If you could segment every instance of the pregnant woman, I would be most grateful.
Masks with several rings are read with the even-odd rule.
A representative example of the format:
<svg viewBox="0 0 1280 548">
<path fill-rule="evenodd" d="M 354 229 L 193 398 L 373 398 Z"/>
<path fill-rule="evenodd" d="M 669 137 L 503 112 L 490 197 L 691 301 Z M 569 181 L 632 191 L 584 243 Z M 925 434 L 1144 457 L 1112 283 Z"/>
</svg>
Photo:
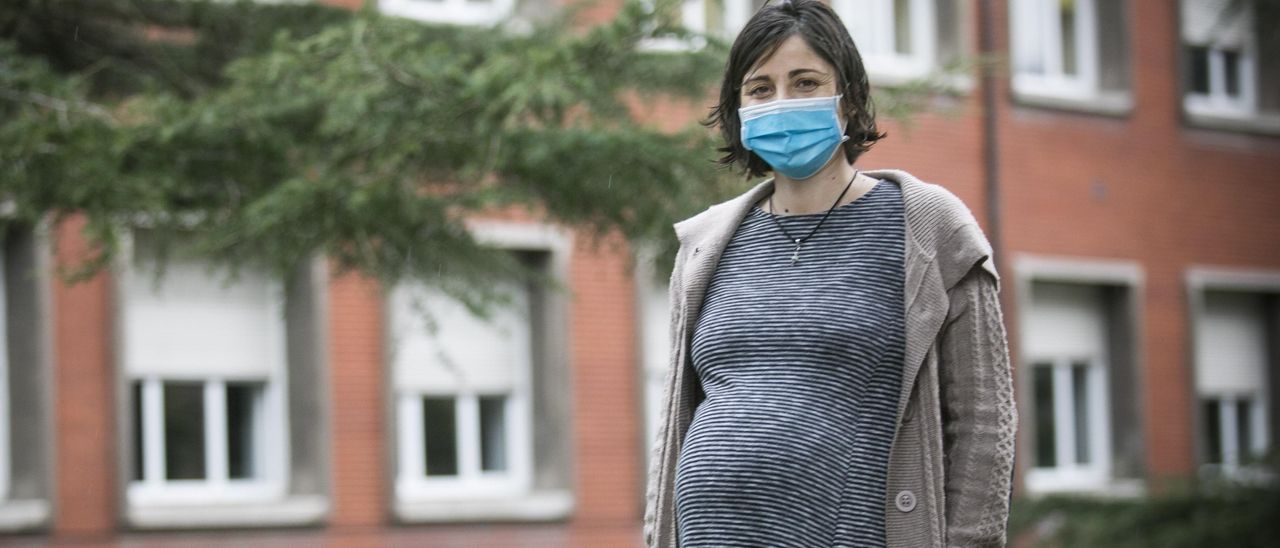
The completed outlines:
<svg viewBox="0 0 1280 548">
<path fill-rule="evenodd" d="M 742 547 L 1003 546 L 1012 478 L 1016 421 L 1010 364 L 998 296 L 999 283 L 989 244 L 969 209 L 949 191 L 897 170 L 863 171 L 854 167 L 858 156 L 885 135 L 876 129 L 869 84 L 857 48 L 837 14 L 816 0 L 794 0 L 764 7 L 750 19 L 731 48 L 717 108 L 711 116 L 726 140 L 722 162 L 756 176 L 773 175 L 740 196 L 675 225 L 681 244 L 671 278 L 672 354 L 658 436 L 652 452 L 644 537 L 649 548 Z"/>
</svg>

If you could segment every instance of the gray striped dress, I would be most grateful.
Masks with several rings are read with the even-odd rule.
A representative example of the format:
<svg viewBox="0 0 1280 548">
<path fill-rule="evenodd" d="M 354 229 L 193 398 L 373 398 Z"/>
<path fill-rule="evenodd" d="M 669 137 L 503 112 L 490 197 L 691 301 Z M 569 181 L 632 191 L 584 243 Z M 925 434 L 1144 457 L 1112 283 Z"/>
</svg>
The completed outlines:
<svg viewBox="0 0 1280 548">
<path fill-rule="evenodd" d="M 885 542 L 885 485 L 904 355 L 904 285 L 905 220 L 900 187 L 882 180 L 871 191 L 835 209 L 815 235 L 804 243 L 797 265 L 790 261 L 795 248 L 765 211 L 754 207 L 740 224 L 719 261 L 693 332 L 691 358 L 706 398 L 697 407 L 677 464 L 674 493 L 679 547 L 772 547 L 883 546 Z M 822 213 L 778 217 L 791 235 L 802 238 L 822 218 Z"/>
</svg>

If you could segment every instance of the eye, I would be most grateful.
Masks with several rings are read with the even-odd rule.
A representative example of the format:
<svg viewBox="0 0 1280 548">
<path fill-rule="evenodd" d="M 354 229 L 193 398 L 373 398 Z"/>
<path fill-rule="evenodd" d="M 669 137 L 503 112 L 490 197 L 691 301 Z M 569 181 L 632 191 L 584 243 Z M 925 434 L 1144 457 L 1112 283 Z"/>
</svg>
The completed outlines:
<svg viewBox="0 0 1280 548">
<path fill-rule="evenodd" d="M 770 86 L 762 84 L 750 85 L 746 90 L 746 95 L 752 97 L 759 98 L 767 95 L 771 90 Z"/>
<path fill-rule="evenodd" d="M 796 82 L 797 89 L 805 91 L 810 91 L 814 90 L 818 88 L 819 84 L 816 80 L 810 79 L 804 78 L 806 79 L 801 79 Z"/>
</svg>

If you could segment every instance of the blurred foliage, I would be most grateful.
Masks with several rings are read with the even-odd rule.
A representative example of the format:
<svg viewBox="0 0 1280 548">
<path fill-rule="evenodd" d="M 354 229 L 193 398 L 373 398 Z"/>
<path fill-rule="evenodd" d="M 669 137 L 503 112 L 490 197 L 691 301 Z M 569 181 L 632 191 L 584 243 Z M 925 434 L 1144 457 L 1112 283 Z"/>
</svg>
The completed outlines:
<svg viewBox="0 0 1280 548">
<path fill-rule="evenodd" d="M 641 3 L 628 3 L 609 24 L 587 27 L 574 22 L 575 9 L 521 30 L 434 25 L 381 15 L 369 8 L 350 14 L 314 5 L 202 2 L 25 0 L 0 10 L 0 192 L 12 210 L 3 223 L 36 223 L 49 214 L 85 213 L 89 222 L 86 232 L 102 253 L 74 272 L 83 277 L 110 263 L 126 230 L 153 227 L 164 257 L 181 237 L 180 251 L 212 258 L 233 269 L 250 263 L 284 274 L 319 251 L 339 263 L 391 282 L 407 275 L 432 282 L 461 298 L 482 293 L 491 278 L 519 271 L 515 260 L 473 242 L 463 221 L 476 213 L 524 205 L 547 219 L 599 233 L 670 244 L 670 223 L 732 193 L 725 176 L 711 163 L 712 134 L 695 125 L 684 131 L 662 131 L 630 116 L 632 106 L 673 98 L 701 100 L 718 77 L 723 51 L 714 46 L 677 53 L 648 52 L 642 42 L 656 33 L 680 33 L 656 24 Z"/>
<path fill-rule="evenodd" d="M 1033 546 L 1056 547 L 1202 548 L 1207 547 L 1259 548 L 1276 546 L 1276 539 L 1280 539 L 1280 508 L 1280 469 L 1273 461 L 1262 475 L 1270 480 L 1245 482 L 1222 479 L 1202 480 L 1172 488 L 1169 492 L 1141 499 L 1103 499 L 1078 495 L 1054 495 L 1033 499 L 1028 498 L 1014 499 L 1009 522 L 1009 540 L 1036 537 Z"/>
</svg>

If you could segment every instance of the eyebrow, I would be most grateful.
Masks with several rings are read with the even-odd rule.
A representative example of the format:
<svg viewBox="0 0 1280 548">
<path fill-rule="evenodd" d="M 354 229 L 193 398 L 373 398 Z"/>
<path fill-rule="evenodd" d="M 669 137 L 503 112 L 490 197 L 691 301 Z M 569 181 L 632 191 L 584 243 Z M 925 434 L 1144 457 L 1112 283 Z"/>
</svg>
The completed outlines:
<svg viewBox="0 0 1280 548">
<path fill-rule="evenodd" d="M 808 72 L 813 72 L 821 74 L 825 74 L 823 71 L 812 68 L 801 68 L 790 71 L 787 75 L 792 78 L 798 75 Z M 767 80 L 770 78 L 766 75 L 759 75 L 743 81 L 740 85 L 740 87 L 752 82 L 760 80 Z"/>
</svg>

